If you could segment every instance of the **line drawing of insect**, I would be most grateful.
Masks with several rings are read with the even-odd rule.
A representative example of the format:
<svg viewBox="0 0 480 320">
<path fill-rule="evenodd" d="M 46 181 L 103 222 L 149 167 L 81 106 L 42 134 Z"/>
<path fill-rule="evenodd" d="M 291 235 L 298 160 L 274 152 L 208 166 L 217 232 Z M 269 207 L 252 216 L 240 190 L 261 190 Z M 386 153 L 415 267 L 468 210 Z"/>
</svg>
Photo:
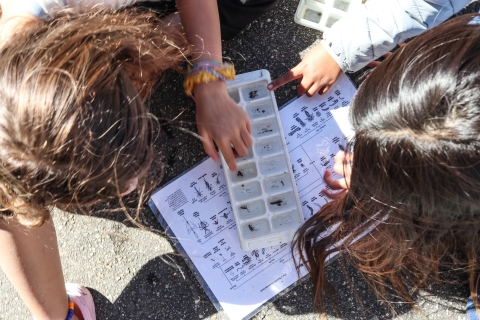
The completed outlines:
<svg viewBox="0 0 480 320">
<path fill-rule="evenodd" d="M 307 205 L 307 207 L 310 211 L 310 216 L 312 216 L 314 212 L 313 208 L 307 204 L 306 207 Z"/>
<path fill-rule="evenodd" d="M 195 187 L 194 188 L 198 197 L 200 197 L 204 194 L 200 191 L 202 190 L 200 190 Z"/>
<path fill-rule="evenodd" d="M 305 115 L 307 116 L 307 120 L 310 122 L 314 120 L 314 116 L 311 114 L 306 110 L 305 111 Z"/>
<path fill-rule="evenodd" d="M 205 184 L 208 190 L 211 191 L 212 191 L 212 187 L 211 184 L 210 184 L 204 179 Z"/>
</svg>

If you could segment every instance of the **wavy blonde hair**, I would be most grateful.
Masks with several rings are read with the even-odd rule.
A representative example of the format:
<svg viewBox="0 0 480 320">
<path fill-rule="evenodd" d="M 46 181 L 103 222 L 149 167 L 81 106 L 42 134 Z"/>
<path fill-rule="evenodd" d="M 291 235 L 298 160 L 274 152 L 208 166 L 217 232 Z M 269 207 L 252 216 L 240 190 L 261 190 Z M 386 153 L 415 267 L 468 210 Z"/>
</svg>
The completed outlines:
<svg viewBox="0 0 480 320">
<path fill-rule="evenodd" d="M 5 216 L 13 216 L 27 226 L 39 226 L 50 217 L 49 206 L 81 206 L 116 197 L 126 190 L 133 179 L 144 175 L 152 160 L 153 144 L 153 128 L 152 117 L 143 103 L 161 72 L 178 64 L 189 51 L 183 34 L 163 24 L 155 14 L 129 9 L 118 12 L 102 12 L 75 14 L 63 11 L 53 21 L 46 23 L 41 21 L 28 23 L 0 49 L 0 200 Z"/>
</svg>

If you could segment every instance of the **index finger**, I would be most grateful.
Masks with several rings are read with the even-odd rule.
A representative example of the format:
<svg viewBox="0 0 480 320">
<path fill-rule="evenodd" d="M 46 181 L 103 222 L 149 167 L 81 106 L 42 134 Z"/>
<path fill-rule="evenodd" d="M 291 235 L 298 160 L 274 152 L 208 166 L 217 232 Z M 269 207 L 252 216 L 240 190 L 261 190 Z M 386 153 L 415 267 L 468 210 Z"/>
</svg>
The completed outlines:
<svg viewBox="0 0 480 320">
<path fill-rule="evenodd" d="M 219 143 L 217 141 L 217 145 L 228 166 L 230 170 L 234 172 L 237 170 L 237 166 L 235 158 L 234 150 L 233 150 L 231 145 L 229 143 L 228 145 Z"/>
<path fill-rule="evenodd" d="M 302 77 L 302 74 L 297 72 L 295 67 L 278 78 L 272 81 L 267 87 L 270 90 L 274 90 L 279 87 L 289 82 Z"/>
</svg>

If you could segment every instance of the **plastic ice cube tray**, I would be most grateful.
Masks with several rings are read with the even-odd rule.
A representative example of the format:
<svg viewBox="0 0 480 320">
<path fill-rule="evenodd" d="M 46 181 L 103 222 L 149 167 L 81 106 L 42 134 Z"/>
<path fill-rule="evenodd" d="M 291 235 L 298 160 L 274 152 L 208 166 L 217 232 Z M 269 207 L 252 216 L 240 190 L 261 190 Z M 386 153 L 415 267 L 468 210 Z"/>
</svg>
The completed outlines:
<svg viewBox="0 0 480 320">
<path fill-rule="evenodd" d="M 299 24 L 322 31 L 323 32 L 329 29 L 335 22 L 339 20 L 348 12 L 357 5 L 362 3 L 362 0 L 301 0 L 296 11 L 294 20 Z"/>
<path fill-rule="evenodd" d="M 236 172 L 230 171 L 223 157 L 221 157 L 242 250 L 248 251 L 292 241 L 295 232 L 304 220 L 283 131 L 274 94 L 266 88 L 271 79 L 267 70 L 259 70 L 253 72 L 237 75 L 235 80 L 227 82 L 229 95 L 249 114 L 252 125 L 253 146 L 247 156 L 235 159 L 238 167 Z"/>
</svg>

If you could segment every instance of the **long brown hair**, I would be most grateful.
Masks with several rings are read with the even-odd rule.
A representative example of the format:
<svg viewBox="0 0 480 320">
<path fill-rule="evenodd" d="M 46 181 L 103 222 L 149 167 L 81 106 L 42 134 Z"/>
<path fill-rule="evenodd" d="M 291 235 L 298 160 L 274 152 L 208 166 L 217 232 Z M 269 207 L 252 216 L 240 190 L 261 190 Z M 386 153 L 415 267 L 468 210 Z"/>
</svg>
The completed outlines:
<svg viewBox="0 0 480 320">
<path fill-rule="evenodd" d="M 100 12 L 81 14 L 70 14 L 68 10 L 61 12 L 50 24 L 40 21 L 27 24 L 13 36 L 0 50 L 0 202 L 5 213 L 15 216 L 25 225 L 38 226 L 50 217 L 49 206 L 78 206 L 116 197 L 127 189 L 132 179 L 142 177 L 152 161 L 153 143 L 152 118 L 143 102 L 161 72 L 183 60 L 189 49 L 182 34 L 162 24 L 155 14 L 130 9 L 119 12 Z"/>
<path fill-rule="evenodd" d="M 329 203 L 303 225 L 297 233 L 293 246 L 300 254 L 300 261 L 306 265 L 313 281 L 316 307 L 321 311 L 325 310 L 323 302 L 328 284 L 324 273 L 325 258 L 337 251 L 352 265 L 361 272 L 379 298 L 390 301 L 385 288 L 391 287 L 404 302 L 413 303 L 412 293 L 429 281 L 440 280 L 439 271 L 444 268 L 469 275 L 471 293 L 477 306 L 477 277 L 480 266 L 480 127 L 480 24 L 468 24 L 474 16 L 468 15 L 451 20 L 421 35 L 396 52 L 371 73 L 359 89 L 351 105 L 351 118 L 356 134 L 348 149 L 353 155 L 352 173 L 348 192 L 343 198 Z M 325 227 L 339 222 L 339 226 L 331 236 L 319 238 Z M 365 236 L 353 241 L 369 228 L 374 228 Z"/>
</svg>

